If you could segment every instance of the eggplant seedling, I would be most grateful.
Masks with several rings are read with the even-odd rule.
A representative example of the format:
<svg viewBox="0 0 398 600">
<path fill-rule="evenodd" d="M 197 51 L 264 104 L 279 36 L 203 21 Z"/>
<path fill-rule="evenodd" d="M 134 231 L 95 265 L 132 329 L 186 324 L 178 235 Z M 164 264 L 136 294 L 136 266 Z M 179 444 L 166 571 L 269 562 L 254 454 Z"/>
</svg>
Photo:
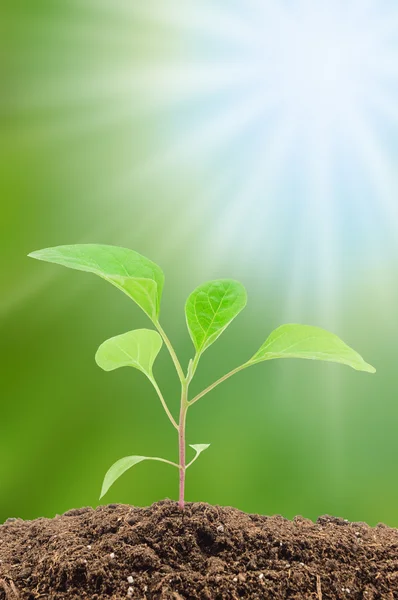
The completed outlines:
<svg viewBox="0 0 398 600">
<path fill-rule="evenodd" d="M 126 366 L 133 367 L 143 372 L 153 385 L 169 420 L 178 433 L 179 463 L 160 458 L 134 455 L 123 458 L 114 463 L 106 473 L 102 487 L 101 498 L 105 495 L 113 483 L 129 468 L 145 460 L 157 460 L 171 465 L 179 469 L 179 508 L 184 509 L 186 471 L 210 444 L 191 444 L 196 456 L 188 462 L 186 458 L 186 421 L 188 410 L 198 401 L 224 381 L 240 371 L 261 362 L 279 358 L 299 358 L 334 362 L 347 365 L 357 370 L 374 373 L 375 369 L 364 361 L 362 357 L 335 335 L 318 327 L 298 324 L 285 324 L 273 331 L 259 349 L 248 361 L 229 372 L 191 399 L 189 393 L 189 387 L 197 369 L 201 356 L 219 337 L 246 305 L 247 299 L 246 291 L 241 283 L 230 279 L 223 279 L 206 282 L 195 289 L 187 299 L 185 307 L 186 321 L 195 351 L 185 372 L 167 335 L 159 321 L 160 306 L 165 276 L 159 266 L 136 252 L 129 249 L 106 245 L 83 244 L 62 246 L 40 250 L 29 254 L 33 258 L 96 274 L 122 291 L 142 309 L 153 323 L 154 330 L 142 329 L 131 331 L 109 339 L 100 346 L 96 354 L 96 362 L 105 372 Z M 181 384 L 180 411 L 178 421 L 174 418 L 158 385 L 153 373 L 153 364 L 164 343 L 169 351 Z"/>
</svg>

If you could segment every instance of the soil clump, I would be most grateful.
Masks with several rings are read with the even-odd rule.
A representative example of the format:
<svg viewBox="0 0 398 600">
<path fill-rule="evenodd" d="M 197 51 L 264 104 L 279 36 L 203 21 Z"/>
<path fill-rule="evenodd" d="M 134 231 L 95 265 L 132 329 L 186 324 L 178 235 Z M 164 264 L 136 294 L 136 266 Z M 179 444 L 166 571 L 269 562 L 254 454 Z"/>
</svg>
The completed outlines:
<svg viewBox="0 0 398 600">
<path fill-rule="evenodd" d="M 300 516 L 291 521 L 279 516 L 268 517 L 247 514 L 235 509 L 199 503 L 187 503 L 185 511 L 180 511 L 174 501 L 161 501 L 147 508 L 118 505 L 76 509 L 51 519 L 41 518 L 30 522 L 12 518 L 0 527 L 0 600 L 142 600 L 234 600 L 243 599 L 340 600 L 393 600 L 398 598 L 398 530 L 381 525 L 372 528 L 363 523 L 351 523 L 339 518 L 323 516 L 315 523 Z"/>
</svg>

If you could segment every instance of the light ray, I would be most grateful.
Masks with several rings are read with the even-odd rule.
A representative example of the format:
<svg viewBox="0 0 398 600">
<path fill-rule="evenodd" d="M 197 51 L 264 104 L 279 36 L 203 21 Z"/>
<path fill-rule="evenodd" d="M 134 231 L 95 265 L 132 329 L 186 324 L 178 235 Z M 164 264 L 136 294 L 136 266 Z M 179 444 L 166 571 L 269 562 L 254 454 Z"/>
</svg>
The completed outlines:
<svg viewBox="0 0 398 600">
<path fill-rule="evenodd" d="M 350 211 L 359 210 L 358 221 L 365 232 L 370 226 L 368 215 L 360 213 L 360 198 L 344 196 L 344 206 L 335 180 L 340 166 L 339 148 L 349 140 L 349 151 L 357 170 L 353 176 L 369 181 L 369 200 L 394 235 L 398 220 L 396 194 L 397 182 L 391 157 L 393 150 L 372 123 L 378 117 L 396 129 L 390 133 L 391 141 L 396 139 L 397 112 L 398 44 L 394 37 L 398 15 L 393 5 L 370 0 L 316 4 L 308 0 L 281 3 L 269 0 L 248 0 L 225 5 L 208 1 L 199 3 L 194 0 L 134 3 L 124 0 L 111 2 L 87 0 L 79 21 L 49 21 L 46 34 L 88 50 L 79 66 L 67 54 L 63 72 L 49 78 L 55 64 L 48 55 L 38 83 L 37 73 L 26 79 L 27 93 L 17 99 L 18 110 L 33 112 L 32 130 L 27 129 L 24 143 L 73 144 L 83 132 L 85 136 L 104 135 L 125 123 L 126 134 L 133 136 L 137 123 L 152 124 L 155 144 L 146 152 L 137 152 L 130 164 L 128 153 L 112 171 L 107 188 L 93 186 L 92 194 L 102 206 L 103 225 L 94 221 L 91 236 L 95 232 L 127 238 L 131 219 L 146 205 L 149 216 L 141 216 L 139 235 L 161 227 L 171 214 L 180 216 L 158 239 L 159 246 L 166 247 L 170 229 L 178 235 L 193 228 L 183 226 L 189 219 L 204 224 L 211 208 L 211 223 L 206 229 L 207 260 L 227 261 L 238 237 L 241 245 L 240 260 L 248 265 L 262 261 L 272 247 L 272 262 L 291 274 L 290 307 L 306 296 L 299 281 L 315 281 L 317 301 L 323 305 L 324 318 L 330 317 L 338 297 L 340 262 L 346 248 L 339 248 L 340 233 Z M 154 180 L 170 185 L 181 172 L 192 178 L 206 178 L 189 202 L 169 192 L 160 199 L 147 196 L 155 191 Z M 285 230 L 291 226 L 289 213 L 296 215 L 293 238 L 286 241 Z M 76 150 L 73 160 L 84 165 L 85 148 Z M 40 115 L 47 109 L 56 115 L 40 125 Z M 142 186 L 148 194 L 131 195 Z M 100 46 L 100 60 L 91 50 Z M 228 187 L 228 171 L 233 181 Z M 82 5 L 74 1 L 77 11 Z"/>
<path fill-rule="evenodd" d="M 398 241 L 396 235 L 396 228 L 398 221 L 398 178 L 396 172 L 392 165 L 388 156 L 372 132 L 371 127 L 358 114 L 351 113 L 351 123 L 355 137 L 352 141 L 357 147 L 357 151 L 364 164 L 368 177 L 383 208 L 383 213 L 386 217 L 385 224 L 391 232 L 391 238 L 397 248 Z"/>
</svg>

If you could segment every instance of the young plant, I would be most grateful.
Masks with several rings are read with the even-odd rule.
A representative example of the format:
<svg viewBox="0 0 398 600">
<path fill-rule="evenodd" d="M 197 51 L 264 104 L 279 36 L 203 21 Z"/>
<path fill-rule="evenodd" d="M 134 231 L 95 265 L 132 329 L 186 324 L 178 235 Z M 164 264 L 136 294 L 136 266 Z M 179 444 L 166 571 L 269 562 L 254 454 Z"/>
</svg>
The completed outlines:
<svg viewBox="0 0 398 600">
<path fill-rule="evenodd" d="M 202 284 L 192 292 L 185 305 L 186 322 L 195 350 L 185 373 L 171 343 L 159 321 L 160 306 L 165 276 L 159 266 L 136 252 L 128 249 L 105 245 L 83 244 L 44 249 L 30 254 L 33 258 L 96 274 L 116 287 L 132 299 L 148 316 L 156 330 L 143 329 L 131 331 L 107 340 L 99 348 L 96 354 L 96 362 L 105 372 L 126 366 L 133 367 L 143 372 L 152 384 L 171 423 L 178 433 L 179 458 L 178 463 L 161 458 L 134 455 L 123 458 L 112 465 L 105 476 L 100 497 L 105 495 L 113 483 L 129 468 L 145 460 L 157 460 L 171 465 L 179 469 L 179 506 L 183 510 L 186 471 L 210 444 L 190 444 L 196 455 L 187 464 L 186 453 L 186 420 L 188 410 L 199 400 L 225 380 L 242 370 L 261 362 L 279 358 L 299 358 L 335 362 L 347 365 L 357 370 L 374 373 L 375 369 L 364 361 L 361 356 L 335 335 L 318 327 L 296 324 L 282 325 L 272 332 L 260 348 L 248 361 L 232 370 L 194 397 L 189 398 L 189 387 L 197 369 L 201 356 L 212 345 L 246 305 L 247 298 L 245 288 L 237 281 L 226 279 L 212 281 Z M 154 377 L 153 366 L 163 342 L 169 351 L 181 384 L 180 411 L 178 421 L 174 418 Z"/>
</svg>

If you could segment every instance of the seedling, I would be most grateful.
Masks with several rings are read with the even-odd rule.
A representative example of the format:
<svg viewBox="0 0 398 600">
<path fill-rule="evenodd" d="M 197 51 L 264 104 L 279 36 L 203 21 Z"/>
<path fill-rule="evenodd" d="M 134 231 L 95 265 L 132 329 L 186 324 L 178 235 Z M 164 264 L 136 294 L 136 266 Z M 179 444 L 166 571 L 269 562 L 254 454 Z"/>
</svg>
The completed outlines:
<svg viewBox="0 0 398 600">
<path fill-rule="evenodd" d="M 229 372 L 191 399 L 189 395 L 189 387 L 198 367 L 202 355 L 219 337 L 246 305 L 247 297 L 245 288 L 237 281 L 226 279 L 210 281 L 196 288 L 187 299 L 185 307 L 186 321 L 195 350 L 193 357 L 184 371 L 169 339 L 159 321 L 160 306 L 165 276 L 159 266 L 136 252 L 128 249 L 105 245 L 83 244 L 44 249 L 30 254 L 33 258 L 96 274 L 112 284 L 132 299 L 147 314 L 156 330 L 141 329 L 128 332 L 109 339 L 100 346 L 96 354 L 96 362 L 105 372 L 126 366 L 133 367 L 143 372 L 153 385 L 168 418 L 178 433 L 179 463 L 160 458 L 134 455 L 123 458 L 112 465 L 105 476 L 101 493 L 101 499 L 117 479 L 131 467 L 145 460 L 157 460 L 176 467 L 179 471 L 179 507 L 183 510 L 186 471 L 210 444 L 192 444 L 195 455 L 188 463 L 186 457 L 186 437 L 185 432 L 187 413 L 192 406 L 221 383 L 240 371 L 261 362 L 279 358 L 300 358 L 341 363 L 360 371 L 374 373 L 375 369 L 364 361 L 361 356 L 335 335 L 318 327 L 296 324 L 282 325 L 272 332 L 260 348 L 248 361 Z M 153 372 L 153 364 L 164 343 L 169 352 L 181 383 L 181 394 L 179 420 L 175 420 L 156 381 Z"/>
</svg>

